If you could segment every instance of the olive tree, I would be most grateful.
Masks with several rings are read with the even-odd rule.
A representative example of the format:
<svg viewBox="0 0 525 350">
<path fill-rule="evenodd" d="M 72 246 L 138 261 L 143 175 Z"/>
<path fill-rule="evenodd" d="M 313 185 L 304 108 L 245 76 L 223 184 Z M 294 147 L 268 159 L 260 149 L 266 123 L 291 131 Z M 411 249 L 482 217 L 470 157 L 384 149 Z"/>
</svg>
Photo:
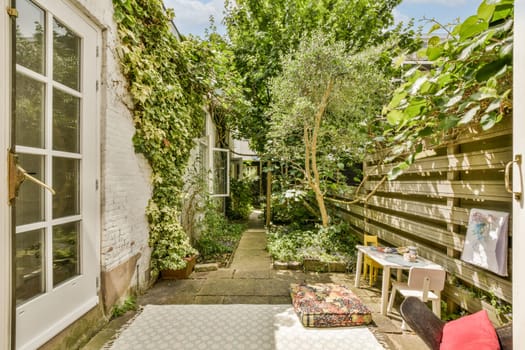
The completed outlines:
<svg viewBox="0 0 525 350">
<path fill-rule="evenodd" d="M 270 155 L 298 171 L 302 176 L 295 185 L 314 192 L 323 226 L 328 226 L 330 221 L 324 201 L 325 194 L 329 186 L 345 180 L 339 173 L 345 166 L 345 160 L 361 161 L 363 156 L 367 127 L 381 111 L 382 106 L 388 101 L 391 84 L 377 63 L 381 55 L 381 48 L 370 49 L 354 54 L 349 54 L 345 43 L 321 32 L 317 32 L 310 37 L 305 37 L 297 49 L 283 58 L 282 74 L 272 79 L 270 88 L 273 99 L 269 114 L 270 123 L 266 148 Z"/>
</svg>

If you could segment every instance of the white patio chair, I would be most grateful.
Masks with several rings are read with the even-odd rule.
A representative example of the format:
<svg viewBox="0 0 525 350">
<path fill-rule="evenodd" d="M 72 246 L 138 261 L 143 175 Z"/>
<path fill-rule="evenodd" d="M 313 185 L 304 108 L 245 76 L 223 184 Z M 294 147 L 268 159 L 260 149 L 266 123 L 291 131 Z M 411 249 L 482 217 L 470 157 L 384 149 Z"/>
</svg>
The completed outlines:
<svg viewBox="0 0 525 350">
<path fill-rule="evenodd" d="M 391 312 L 396 294 L 398 291 L 404 298 L 411 296 L 416 297 L 424 302 L 432 301 L 432 311 L 439 319 L 441 316 L 441 292 L 444 288 L 445 279 L 446 275 L 446 271 L 442 269 L 419 267 L 414 267 L 410 268 L 408 279 L 406 283 L 396 281 L 392 282 L 392 290 L 388 305 L 387 311 Z M 403 319 L 402 329 L 405 329 L 405 323 Z"/>
</svg>

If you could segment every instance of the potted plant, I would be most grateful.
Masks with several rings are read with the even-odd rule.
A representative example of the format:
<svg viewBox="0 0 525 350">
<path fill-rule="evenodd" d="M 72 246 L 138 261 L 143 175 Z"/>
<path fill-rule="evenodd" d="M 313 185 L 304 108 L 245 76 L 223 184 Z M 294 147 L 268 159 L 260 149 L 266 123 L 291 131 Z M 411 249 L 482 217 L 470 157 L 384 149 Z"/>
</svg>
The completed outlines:
<svg viewBox="0 0 525 350">
<path fill-rule="evenodd" d="M 151 260 L 152 274 L 156 275 L 160 274 L 162 278 L 187 278 L 189 274 L 193 271 L 198 253 L 196 249 L 191 246 L 189 238 L 183 229 L 178 219 L 179 215 L 176 209 L 168 206 L 159 207 L 156 203 L 150 201 L 147 211 L 148 217 L 150 224 L 150 236 L 149 243 L 152 248 Z"/>
</svg>

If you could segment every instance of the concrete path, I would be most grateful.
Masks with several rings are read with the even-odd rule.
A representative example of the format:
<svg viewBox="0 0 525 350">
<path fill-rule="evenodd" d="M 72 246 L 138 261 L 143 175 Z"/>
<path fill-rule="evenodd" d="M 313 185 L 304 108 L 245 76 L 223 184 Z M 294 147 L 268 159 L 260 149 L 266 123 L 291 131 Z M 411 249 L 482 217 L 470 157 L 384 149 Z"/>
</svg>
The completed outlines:
<svg viewBox="0 0 525 350">
<path fill-rule="evenodd" d="M 138 305 L 154 304 L 158 305 L 167 304 L 291 304 L 289 289 L 290 283 L 336 283 L 344 285 L 353 290 L 373 312 L 373 318 L 374 322 L 373 331 L 386 347 L 393 350 L 402 349 L 427 349 L 418 337 L 411 333 L 401 333 L 400 328 L 400 319 L 394 316 L 385 317 L 380 314 L 380 290 L 376 288 L 370 288 L 367 283 L 363 283 L 361 288 L 353 288 L 354 275 L 345 273 L 322 273 L 285 270 L 274 270 L 271 258 L 266 250 L 266 233 L 257 217 L 253 216 L 248 229 L 243 234 L 229 267 L 207 272 L 194 272 L 189 279 L 181 280 L 161 280 L 143 295 L 138 297 Z M 84 349 L 89 350 L 100 349 L 103 340 L 94 338 Z M 118 319 L 109 324 L 107 328 L 113 329 Z M 102 331 L 106 340 L 111 330 Z"/>
</svg>

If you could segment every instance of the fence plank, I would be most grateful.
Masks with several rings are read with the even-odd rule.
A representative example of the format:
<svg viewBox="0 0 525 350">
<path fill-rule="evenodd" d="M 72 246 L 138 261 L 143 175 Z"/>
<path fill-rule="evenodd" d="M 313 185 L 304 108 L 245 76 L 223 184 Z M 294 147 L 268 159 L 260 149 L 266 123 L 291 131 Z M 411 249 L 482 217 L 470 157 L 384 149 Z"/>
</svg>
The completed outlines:
<svg viewBox="0 0 525 350">
<path fill-rule="evenodd" d="M 404 170 L 404 174 L 426 174 L 434 172 L 463 171 L 504 169 L 506 163 L 512 159 L 512 148 L 507 147 L 491 150 L 485 150 L 467 153 L 461 153 L 453 155 L 430 157 L 419 159 L 407 169 Z M 391 169 L 399 163 L 392 163 L 394 164 L 372 165 L 367 167 L 367 174 L 373 176 L 379 176 L 388 174 Z"/>
<path fill-rule="evenodd" d="M 424 195 L 436 198 L 457 198 L 462 199 L 485 200 L 508 202 L 511 198 L 511 194 L 506 191 L 502 181 L 449 181 L 445 180 L 431 181 L 419 181 L 410 180 L 406 181 L 388 181 L 384 183 L 379 187 L 378 192 L 384 192 L 397 193 L 405 195 Z M 380 181 L 368 181 L 362 186 L 367 190 L 372 190 Z"/>
</svg>

